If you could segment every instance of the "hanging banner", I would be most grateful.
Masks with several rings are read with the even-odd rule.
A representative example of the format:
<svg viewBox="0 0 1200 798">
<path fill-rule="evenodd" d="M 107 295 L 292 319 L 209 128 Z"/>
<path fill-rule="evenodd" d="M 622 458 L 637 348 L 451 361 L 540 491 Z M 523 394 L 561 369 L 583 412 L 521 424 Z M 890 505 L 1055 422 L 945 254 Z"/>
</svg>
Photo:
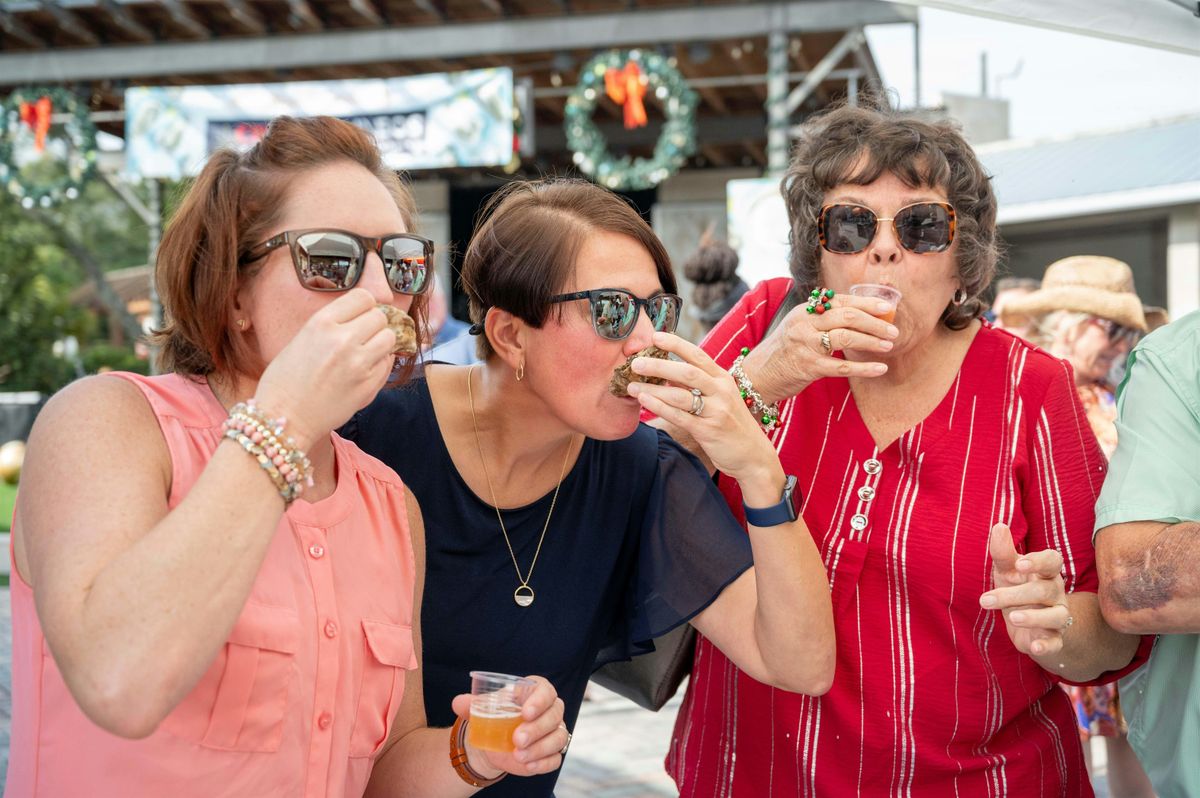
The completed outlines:
<svg viewBox="0 0 1200 798">
<path fill-rule="evenodd" d="M 304 116 L 329 115 L 345 119 L 373 133 L 389 168 L 402 170 L 505 165 L 513 158 L 514 113 L 512 72 L 506 68 L 383 79 L 322 81 L 264 84 L 132 88 L 126 91 L 126 172 L 130 177 L 179 179 L 197 173 L 211 152 L 222 147 L 248 148 L 260 139 L 271 119 L 280 115 Z"/>
</svg>

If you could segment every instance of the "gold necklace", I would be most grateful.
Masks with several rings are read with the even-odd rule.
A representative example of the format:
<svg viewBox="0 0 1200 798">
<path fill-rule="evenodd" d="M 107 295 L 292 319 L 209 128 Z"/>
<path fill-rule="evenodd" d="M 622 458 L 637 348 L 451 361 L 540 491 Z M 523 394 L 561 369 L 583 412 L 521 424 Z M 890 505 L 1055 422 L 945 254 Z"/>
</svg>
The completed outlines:
<svg viewBox="0 0 1200 798">
<path fill-rule="evenodd" d="M 475 440 L 492 501 L 502 533 L 520 583 L 512 595 L 517 606 L 528 607 L 533 603 L 535 596 L 534 590 L 529 585 L 552 516 L 563 479 L 572 444 L 572 438 L 568 439 L 560 472 L 560 476 L 553 495 L 551 505 L 528 572 L 523 577 L 501 515 L 498 503 L 486 464 L 479 434 L 473 398 L 472 383 L 473 374 L 478 364 L 469 367 L 467 384 L 468 394 Z"/>
</svg>

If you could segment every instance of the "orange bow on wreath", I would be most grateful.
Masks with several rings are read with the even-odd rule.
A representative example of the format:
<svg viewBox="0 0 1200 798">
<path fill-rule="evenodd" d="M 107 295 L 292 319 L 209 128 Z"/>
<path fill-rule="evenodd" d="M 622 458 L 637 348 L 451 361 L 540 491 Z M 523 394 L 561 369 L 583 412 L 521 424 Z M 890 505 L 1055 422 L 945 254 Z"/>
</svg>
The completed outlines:
<svg viewBox="0 0 1200 798">
<path fill-rule="evenodd" d="M 44 151 L 46 137 L 50 128 L 53 105 L 49 96 L 43 96 L 34 103 L 22 102 L 19 107 L 20 119 L 35 132 L 35 147 L 38 152 Z"/>
<path fill-rule="evenodd" d="M 615 102 L 624 106 L 624 128 L 629 129 L 645 126 L 648 120 L 643 100 L 646 90 L 643 76 L 637 64 L 629 60 L 622 69 L 609 68 L 605 73 L 605 84 L 607 96 Z"/>
</svg>

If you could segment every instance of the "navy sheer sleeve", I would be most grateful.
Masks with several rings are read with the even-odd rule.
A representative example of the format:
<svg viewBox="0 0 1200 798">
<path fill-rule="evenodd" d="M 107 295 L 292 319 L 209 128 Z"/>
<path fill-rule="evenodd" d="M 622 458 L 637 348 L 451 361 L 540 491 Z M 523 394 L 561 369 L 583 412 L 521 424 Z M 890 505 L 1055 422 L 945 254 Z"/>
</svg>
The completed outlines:
<svg viewBox="0 0 1200 798">
<path fill-rule="evenodd" d="M 687 621 L 710 605 L 725 588 L 753 564 L 749 537 L 733 515 L 701 462 L 664 432 L 658 430 L 655 468 L 640 523 L 638 554 L 623 613 L 608 636 L 598 656 L 596 667 L 654 650 L 650 641 Z"/>
</svg>

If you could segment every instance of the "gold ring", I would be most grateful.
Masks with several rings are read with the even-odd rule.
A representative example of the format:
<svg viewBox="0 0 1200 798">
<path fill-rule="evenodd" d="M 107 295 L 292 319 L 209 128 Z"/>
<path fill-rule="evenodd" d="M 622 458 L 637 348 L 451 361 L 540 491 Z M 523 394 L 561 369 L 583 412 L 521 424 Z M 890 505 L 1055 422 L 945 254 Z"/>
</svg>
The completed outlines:
<svg viewBox="0 0 1200 798">
<path fill-rule="evenodd" d="M 820 334 L 820 342 L 823 349 L 825 350 L 826 354 L 831 356 L 833 352 L 833 348 L 830 336 L 828 332 L 822 331 Z"/>
<path fill-rule="evenodd" d="M 567 753 L 571 743 L 573 735 L 565 726 L 560 726 L 563 730 L 567 732 L 567 738 L 566 742 L 559 752 L 560 756 L 565 756 Z"/>
</svg>

